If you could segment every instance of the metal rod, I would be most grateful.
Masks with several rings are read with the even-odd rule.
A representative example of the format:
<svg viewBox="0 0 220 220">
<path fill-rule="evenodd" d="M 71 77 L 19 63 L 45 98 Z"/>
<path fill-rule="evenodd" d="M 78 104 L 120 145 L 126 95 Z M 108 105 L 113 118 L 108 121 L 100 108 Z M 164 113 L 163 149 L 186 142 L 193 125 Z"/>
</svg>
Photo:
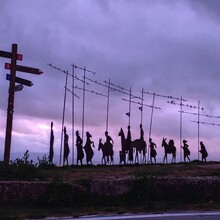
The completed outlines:
<svg viewBox="0 0 220 220">
<path fill-rule="evenodd" d="M 60 155 L 60 159 L 59 164 L 61 167 L 62 156 L 63 136 L 64 125 L 65 115 L 66 99 L 66 93 L 67 89 L 65 88 L 67 88 L 68 76 L 68 71 L 66 71 L 65 87 L 64 94 L 64 99 L 63 108 L 62 121 L 61 136 L 61 140 Z M 63 160 L 63 164 L 64 166 L 64 162 Z"/>
<path fill-rule="evenodd" d="M 108 86 L 108 90 L 107 103 L 107 112 L 106 125 L 106 131 L 108 131 L 108 127 L 109 113 L 109 106 L 110 92 L 110 78 L 109 81 Z"/>
<path fill-rule="evenodd" d="M 84 130 L 85 116 L 84 117 L 85 111 L 85 88 L 86 84 L 85 79 L 86 69 L 84 66 L 83 72 L 84 70 L 83 81 L 83 105 L 82 120 L 82 141 L 83 143 L 84 134 Z"/>
<path fill-rule="evenodd" d="M 151 137 L 152 128 L 153 118 L 154 107 L 155 99 L 155 93 L 153 93 L 152 107 L 151 112 L 150 124 L 149 133 L 149 137 L 148 142 Z M 148 148 L 147 155 L 147 164 L 149 161 L 149 150 Z"/>
<path fill-rule="evenodd" d="M 198 100 L 198 161 L 200 159 L 199 154 L 199 149 L 200 135 L 200 122 L 199 124 L 200 120 L 200 100 Z"/>
<path fill-rule="evenodd" d="M 130 86 L 129 99 L 129 121 L 128 125 L 130 126 L 130 123 L 131 119 L 130 121 L 131 115 L 131 88 Z"/>
<path fill-rule="evenodd" d="M 142 87 L 142 94 L 141 107 L 141 125 L 143 122 L 143 101 L 144 89 Z"/>
<path fill-rule="evenodd" d="M 220 124 L 213 123 L 205 122 L 200 121 L 199 123 L 201 124 L 208 125 L 216 126 L 220 126 Z M 198 123 L 198 121 L 191 120 L 191 122 L 196 123 Z M 201 115 L 200 114 L 200 116 L 201 116 Z"/>
<path fill-rule="evenodd" d="M 75 123 L 75 100 L 74 93 L 75 81 L 74 74 L 75 76 L 74 69 L 74 64 L 73 62 L 72 69 L 72 163 L 74 166 L 74 151 L 75 137 L 74 139 L 75 135 L 75 129 L 74 131 Z"/>
<path fill-rule="evenodd" d="M 182 142 L 182 109 L 183 105 L 182 101 L 182 97 L 181 95 L 180 104 L 180 162 L 182 162 L 182 146 L 181 148 Z"/>
<path fill-rule="evenodd" d="M 144 92 L 145 94 L 154 95 L 155 94 L 155 96 L 166 98 L 171 99 L 180 100 L 180 98 L 178 97 L 169 96 L 158 94 L 154 92 L 154 93 L 148 92 Z M 188 101 L 186 99 L 182 99 L 182 101 Z"/>
</svg>

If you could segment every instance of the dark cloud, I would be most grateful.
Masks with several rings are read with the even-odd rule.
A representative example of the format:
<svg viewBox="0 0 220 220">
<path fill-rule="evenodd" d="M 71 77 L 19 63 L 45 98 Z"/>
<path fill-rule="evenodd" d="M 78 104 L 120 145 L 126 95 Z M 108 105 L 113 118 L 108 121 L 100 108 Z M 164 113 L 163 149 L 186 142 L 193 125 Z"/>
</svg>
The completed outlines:
<svg viewBox="0 0 220 220">
<path fill-rule="evenodd" d="M 191 5 L 194 10 L 202 16 L 207 17 L 207 16 L 212 18 L 219 22 L 219 20 L 220 2 L 217 0 L 208 0 L 210 1 L 202 0 L 196 0 L 192 1 L 188 0 L 189 5 Z"/>
</svg>

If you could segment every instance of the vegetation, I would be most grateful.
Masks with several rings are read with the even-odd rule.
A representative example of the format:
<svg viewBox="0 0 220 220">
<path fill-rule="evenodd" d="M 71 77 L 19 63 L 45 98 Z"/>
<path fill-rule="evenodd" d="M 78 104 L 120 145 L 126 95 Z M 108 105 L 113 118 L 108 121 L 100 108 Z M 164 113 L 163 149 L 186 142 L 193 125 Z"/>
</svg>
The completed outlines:
<svg viewBox="0 0 220 220">
<path fill-rule="evenodd" d="M 134 213 L 147 212 L 159 212 L 175 210 L 204 210 L 219 209 L 220 201 L 219 197 L 208 199 L 199 197 L 193 190 L 187 193 L 183 190 L 178 194 L 173 194 L 166 190 L 162 190 L 158 191 L 152 183 L 152 177 L 158 176 L 161 177 L 180 177 L 185 176 L 189 177 L 202 176 L 220 176 L 220 163 L 216 162 L 203 163 L 196 161 L 189 163 L 145 165 L 126 165 L 104 166 L 100 165 L 94 166 L 73 166 L 57 167 L 49 162 L 45 154 L 42 159 L 38 157 L 38 163 L 34 164 L 30 159 L 29 151 L 26 151 L 22 159 L 17 159 L 11 162 L 9 166 L 5 167 L 3 163 L 0 163 L 0 181 L 16 180 L 37 181 L 50 181 L 50 188 L 36 201 L 29 201 L 23 204 L 19 204 L 1 205 L 0 215 L 0 219 L 42 218 L 48 216 L 77 216 L 86 214 L 111 213 L 121 214 L 128 212 Z M 142 179 L 134 184 L 129 192 L 117 197 L 93 196 L 90 195 L 90 180 L 103 179 L 107 180 L 125 177 L 131 177 L 129 176 L 142 177 Z M 71 190 L 72 184 L 80 184 L 85 190 L 73 194 Z"/>
</svg>

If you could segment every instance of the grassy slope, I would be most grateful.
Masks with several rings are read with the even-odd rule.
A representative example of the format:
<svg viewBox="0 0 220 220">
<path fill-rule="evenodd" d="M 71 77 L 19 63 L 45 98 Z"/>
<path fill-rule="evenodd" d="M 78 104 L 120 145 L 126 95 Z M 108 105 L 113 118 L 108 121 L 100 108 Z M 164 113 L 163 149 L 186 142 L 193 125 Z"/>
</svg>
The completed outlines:
<svg viewBox="0 0 220 220">
<path fill-rule="evenodd" d="M 135 213 L 152 212 L 163 212 L 177 210 L 206 210 L 219 209 L 220 205 L 220 201 L 208 200 L 210 201 L 192 201 L 179 199 L 173 200 L 164 198 L 152 199 L 151 194 L 139 190 L 141 186 L 137 189 L 138 192 L 134 191 L 123 200 L 118 201 L 113 199 L 108 201 L 103 202 L 103 200 L 98 201 L 94 201 L 90 198 L 91 201 L 87 203 L 83 200 L 85 204 L 77 204 L 77 206 L 62 206 L 48 207 L 44 208 L 43 206 L 26 206 L 22 205 L 1 207 L 0 214 L 1 219 L 11 218 L 12 219 L 21 219 L 26 217 L 37 218 L 48 216 L 76 216 L 86 214 L 109 213 L 117 213 L 119 214 L 129 212 Z M 191 162 L 193 163 L 181 164 L 169 164 L 165 165 L 161 164 L 153 165 L 112 166 L 75 166 L 58 168 L 42 169 L 36 169 L 35 172 L 31 172 L 30 176 L 26 175 L 26 179 L 42 180 L 49 181 L 59 180 L 70 181 L 74 183 L 82 183 L 94 179 L 98 179 L 119 178 L 127 176 L 167 176 L 171 177 L 188 176 L 220 176 L 220 163 L 211 163 L 202 164 L 198 162 Z M 23 179 L 22 171 L 12 171 L 5 173 L 5 177 L 1 175 L 1 180 L 8 179 Z M 141 198 L 138 198 L 138 202 L 134 204 L 133 198 L 140 192 Z M 144 199 L 142 200 L 142 195 Z"/>
</svg>

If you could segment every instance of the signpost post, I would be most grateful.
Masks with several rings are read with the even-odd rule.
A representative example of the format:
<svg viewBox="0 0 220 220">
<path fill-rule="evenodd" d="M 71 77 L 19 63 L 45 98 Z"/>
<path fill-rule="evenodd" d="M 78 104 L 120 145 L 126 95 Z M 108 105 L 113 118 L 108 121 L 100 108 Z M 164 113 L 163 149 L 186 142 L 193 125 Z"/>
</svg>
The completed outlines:
<svg viewBox="0 0 220 220">
<path fill-rule="evenodd" d="M 9 86 L 9 95 L 8 100 L 7 117 L 6 128 L 5 145 L 4 158 L 4 162 L 6 166 L 9 165 L 10 157 L 11 144 L 12 126 L 13 122 L 14 102 L 14 93 L 23 89 L 23 85 L 25 85 L 30 87 L 34 84 L 30 81 L 22 78 L 16 77 L 16 71 L 25 72 L 33 74 L 39 75 L 43 73 L 40 69 L 29 67 L 17 65 L 17 60 L 22 60 L 23 58 L 22 54 L 18 54 L 17 51 L 17 44 L 12 44 L 12 50 L 11 52 L 3 51 L 0 50 L 0 57 L 9 58 L 11 59 L 11 63 L 5 63 L 5 69 L 9 69 L 10 71 L 10 75 L 8 74 L 6 75 L 6 79 L 10 81 Z M 22 84 L 20 85 L 15 85 L 15 82 Z"/>
<path fill-rule="evenodd" d="M 9 165 L 10 158 L 11 142 L 12 126 L 13 120 L 14 102 L 14 98 L 15 82 L 16 72 L 16 68 L 17 58 L 16 60 L 17 54 L 17 44 L 12 44 L 11 62 L 10 73 L 9 95 L 8 99 L 7 118 L 6 127 L 5 146 L 4 157 L 4 161 L 5 165 Z"/>
</svg>

